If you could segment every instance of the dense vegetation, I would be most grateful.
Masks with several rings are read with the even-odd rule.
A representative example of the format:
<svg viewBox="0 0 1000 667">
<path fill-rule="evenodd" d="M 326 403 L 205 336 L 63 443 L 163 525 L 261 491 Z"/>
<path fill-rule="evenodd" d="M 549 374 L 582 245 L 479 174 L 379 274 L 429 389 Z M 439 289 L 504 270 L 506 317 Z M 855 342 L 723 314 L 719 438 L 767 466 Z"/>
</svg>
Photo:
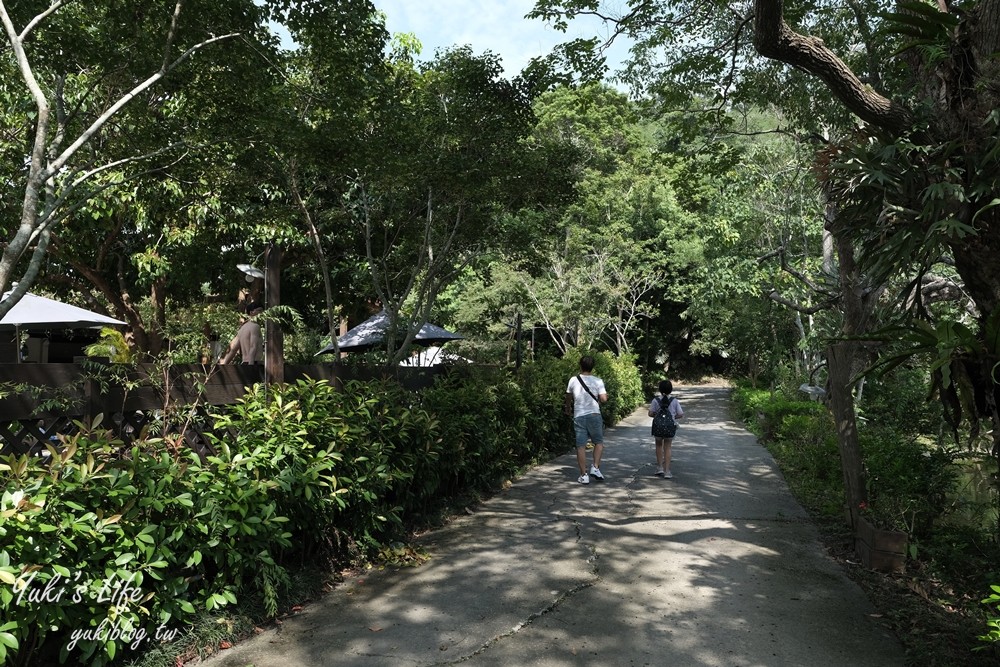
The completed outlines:
<svg viewBox="0 0 1000 667">
<path fill-rule="evenodd" d="M 340 391 L 324 381 L 304 381 L 272 389 L 269 398 L 258 385 L 230 409 L 213 416 L 214 454 L 202 458 L 190 450 L 177 450 L 161 439 L 148 438 L 127 450 L 97 423 L 50 447 L 51 457 L 10 457 L 0 468 L 4 490 L 0 504 L 0 603 L 4 620 L 3 655 L 14 665 L 51 664 L 66 656 L 72 664 L 101 665 L 132 658 L 188 633 L 206 614 L 241 601 L 243 608 L 259 606 L 257 621 L 277 615 L 280 601 L 294 600 L 293 577 L 303 562 L 331 571 L 403 553 L 408 531 L 431 523 L 452 504 L 496 491 L 525 466 L 564 451 L 571 440 L 570 421 L 561 415 L 561 394 L 577 363 L 569 359 L 522 367 L 520 372 L 457 368 L 427 390 L 408 392 L 394 381 L 350 382 Z M 620 400 L 606 407 L 609 424 L 632 411 L 642 390 L 632 362 L 598 353 L 599 368 Z"/>
</svg>

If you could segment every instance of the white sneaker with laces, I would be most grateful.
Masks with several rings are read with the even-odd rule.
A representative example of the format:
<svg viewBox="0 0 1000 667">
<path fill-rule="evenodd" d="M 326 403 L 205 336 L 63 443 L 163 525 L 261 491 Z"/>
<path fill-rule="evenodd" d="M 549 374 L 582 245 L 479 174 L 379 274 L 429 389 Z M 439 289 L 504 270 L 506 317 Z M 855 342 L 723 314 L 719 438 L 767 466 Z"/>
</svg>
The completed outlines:
<svg viewBox="0 0 1000 667">
<path fill-rule="evenodd" d="M 600 469 L 592 465 L 590 469 L 589 475 L 594 477 L 599 480 L 604 481 L 605 478 Z"/>
<path fill-rule="evenodd" d="M 666 470 L 663 475 L 665 479 L 672 479 L 673 477 L 672 473 L 668 470 Z"/>
<path fill-rule="evenodd" d="M 659 477 L 664 477 L 665 473 L 664 469 L 661 467 L 657 467 L 655 475 Z"/>
<path fill-rule="evenodd" d="M 590 482 L 589 476 L 588 474 L 584 474 L 579 477 L 578 478 L 578 482 L 581 484 L 589 484 Z"/>
</svg>

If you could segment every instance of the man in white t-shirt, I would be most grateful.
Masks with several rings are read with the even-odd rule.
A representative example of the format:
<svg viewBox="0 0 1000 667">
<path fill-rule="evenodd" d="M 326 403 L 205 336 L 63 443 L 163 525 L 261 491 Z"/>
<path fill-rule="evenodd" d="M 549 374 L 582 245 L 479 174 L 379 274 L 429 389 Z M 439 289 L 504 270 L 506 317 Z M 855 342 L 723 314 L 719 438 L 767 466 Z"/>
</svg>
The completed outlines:
<svg viewBox="0 0 1000 667">
<path fill-rule="evenodd" d="M 573 405 L 573 414 L 577 459 L 580 472 L 578 483 L 589 484 L 591 476 L 601 481 L 605 479 L 600 467 L 603 450 L 603 421 L 600 410 L 600 403 L 608 402 L 608 397 L 603 379 L 592 375 L 595 361 L 590 355 L 580 358 L 581 373 L 571 378 L 566 389 L 567 401 L 572 397 Z M 586 446 L 589 439 L 594 445 L 593 463 L 588 473 L 586 465 Z"/>
</svg>

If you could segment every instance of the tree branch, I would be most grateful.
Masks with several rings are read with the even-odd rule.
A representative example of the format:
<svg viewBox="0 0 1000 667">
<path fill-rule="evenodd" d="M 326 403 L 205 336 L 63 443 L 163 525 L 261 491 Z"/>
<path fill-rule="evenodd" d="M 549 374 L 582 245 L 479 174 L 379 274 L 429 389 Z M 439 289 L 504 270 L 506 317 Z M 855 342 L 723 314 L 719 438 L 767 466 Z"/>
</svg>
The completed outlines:
<svg viewBox="0 0 1000 667">
<path fill-rule="evenodd" d="M 224 35 L 204 40 L 192 46 L 171 63 L 163 66 L 160 70 L 136 86 L 116 102 L 103 113 L 69 146 L 50 164 L 46 172 L 46 177 L 58 172 L 81 146 L 85 144 L 122 108 L 138 95 L 158 82 L 175 69 L 197 51 L 213 43 L 239 36 L 238 32 Z"/>
<path fill-rule="evenodd" d="M 55 224 L 65 219 L 83 207 L 89 199 L 106 190 L 116 187 L 121 183 L 112 182 L 106 183 L 95 189 L 88 191 L 87 195 L 68 208 L 63 207 L 78 188 L 93 177 L 108 170 L 130 163 L 149 159 L 168 152 L 177 147 L 183 145 L 180 141 L 168 146 L 143 154 L 129 157 L 110 162 L 81 173 L 77 171 L 72 174 L 71 182 L 61 190 L 58 197 L 53 197 L 51 202 L 37 218 L 35 229 L 32 233 L 32 240 L 38 234 L 40 230 L 50 228 Z M 153 173 L 157 169 L 149 169 L 126 176 L 125 180 L 129 180 Z M 59 211 L 59 215 L 54 217 L 55 211 Z M 184 156 L 174 161 L 174 165 Z"/>
<path fill-rule="evenodd" d="M 835 300 L 830 300 L 811 306 L 805 306 L 784 297 L 776 291 L 772 291 L 768 296 L 771 300 L 783 305 L 797 312 L 804 314 L 811 315 L 831 307 L 835 302 Z"/>
<path fill-rule="evenodd" d="M 49 16 L 59 9 L 73 0 L 55 0 L 48 8 L 34 17 L 25 27 L 17 37 L 19 41 L 23 42 L 30 32 Z M 0 9 L 4 3 L 0 0 Z"/>
<path fill-rule="evenodd" d="M 760 55 L 788 64 L 818 77 L 845 106 L 862 120 L 876 127 L 898 135 L 911 127 L 913 117 L 909 110 L 895 102 L 877 93 L 869 86 L 865 85 L 849 67 L 825 45 L 821 39 L 795 33 L 783 20 L 783 0 L 756 0 L 754 7 L 754 28 L 753 43 Z"/>
</svg>

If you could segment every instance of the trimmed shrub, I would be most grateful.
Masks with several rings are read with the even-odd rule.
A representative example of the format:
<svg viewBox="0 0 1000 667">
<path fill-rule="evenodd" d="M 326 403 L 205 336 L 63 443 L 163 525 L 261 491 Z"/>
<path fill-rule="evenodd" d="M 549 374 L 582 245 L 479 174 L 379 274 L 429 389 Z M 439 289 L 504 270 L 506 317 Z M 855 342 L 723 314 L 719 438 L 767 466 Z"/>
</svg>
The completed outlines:
<svg viewBox="0 0 1000 667">
<path fill-rule="evenodd" d="M 17 642 L 13 664 L 53 664 L 62 658 L 77 664 L 104 665 L 176 633 L 200 609 L 212 609 L 235 601 L 235 593 L 262 577 L 280 580 L 282 572 L 272 557 L 273 550 L 290 546 L 285 521 L 266 491 L 273 483 L 258 476 L 255 469 L 263 463 L 258 456 L 232 456 L 225 450 L 205 464 L 193 453 L 181 457 L 136 447 L 124 452 L 107 431 L 80 425 L 78 433 L 62 440 L 61 448 L 49 447 L 50 457 L 8 457 L 0 469 L 5 488 L 0 513 L 0 599 L 6 630 Z"/>
<path fill-rule="evenodd" d="M 347 382 L 339 391 L 325 381 L 302 380 L 285 386 L 251 387 L 241 400 L 212 416 L 211 455 L 204 459 L 166 439 L 146 439 L 128 450 L 106 430 L 78 424 L 78 432 L 49 448 L 49 457 L 8 456 L 0 465 L 0 587 L 0 656 L 13 665 L 71 663 L 98 667 L 131 657 L 186 629 L 200 614 L 236 602 L 238 597 L 262 598 L 267 615 L 277 614 L 278 598 L 290 583 L 287 563 L 318 560 L 325 564 L 371 560 L 389 543 L 404 537 L 408 521 L 463 494 L 494 491 L 526 465 L 567 447 L 572 439 L 571 422 L 560 412 L 568 378 L 577 371 L 576 360 L 560 359 L 526 365 L 514 376 L 503 370 L 459 369 L 423 392 L 410 392 L 391 381 Z M 631 361 L 600 354 L 598 365 L 616 402 L 606 407 L 609 422 L 630 411 L 640 386 Z"/>
<path fill-rule="evenodd" d="M 572 421 L 563 414 L 563 399 L 569 377 L 578 372 L 578 361 L 545 357 L 525 365 L 518 371 L 516 377 L 526 404 L 531 413 L 525 436 L 526 441 L 537 443 L 540 450 L 549 452 L 564 451 L 569 447 L 573 437 Z"/>
</svg>

